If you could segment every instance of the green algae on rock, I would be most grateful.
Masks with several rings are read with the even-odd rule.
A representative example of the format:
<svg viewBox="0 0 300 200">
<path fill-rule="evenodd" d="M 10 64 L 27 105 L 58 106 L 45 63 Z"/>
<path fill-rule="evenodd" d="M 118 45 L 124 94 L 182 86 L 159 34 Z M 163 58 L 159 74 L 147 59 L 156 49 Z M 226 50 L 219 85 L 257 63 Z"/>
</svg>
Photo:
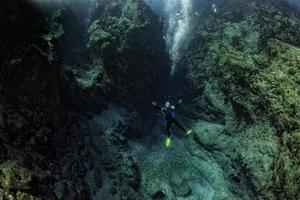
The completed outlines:
<svg viewBox="0 0 300 200">
<path fill-rule="evenodd" d="M 188 78 L 195 91 L 196 102 L 203 113 L 207 112 L 205 118 L 213 121 L 217 120 L 225 124 L 226 130 L 235 133 L 234 141 L 240 143 L 244 140 L 254 144 L 247 151 L 246 145 L 242 148 L 237 147 L 241 152 L 241 164 L 247 172 L 251 187 L 254 193 L 259 195 L 261 199 L 273 199 L 277 194 L 282 199 L 299 199 L 299 188 L 296 183 L 299 179 L 297 167 L 300 158 L 296 158 L 299 140 L 297 136 L 300 128 L 300 98 L 298 78 L 300 70 L 299 31 L 300 21 L 293 12 L 287 13 L 285 6 L 278 1 L 267 2 L 253 1 L 246 2 L 236 1 L 231 1 L 221 4 L 222 12 L 210 17 L 195 29 L 196 33 L 192 40 L 184 62 L 189 62 Z M 213 143 L 200 136 L 195 138 L 207 144 Z M 237 5 L 242 10 L 246 8 L 253 11 L 241 13 L 236 10 Z M 241 125 L 241 130 L 229 128 L 236 123 Z M 269 149 L 268 157 L 259 152 Z M 239 139 L 240 130 L 245 136 Z"/>
<path fill-rule="evenodd" d="M 134 101 L 139 104 L 143 101 L 140 97 L 150 96 L 158 86 L 166 77 L 168 72 L 167 65 L 167 59 L 165 49 L 165 44 L 163 40 L 163 25 L 155 14 L 146 6 L 144 2 L 137 0 L 129 0 L 125 1 L 112 1 L 106 4 L 104 3 L 98 7 L 103 11 L 98 13 L 89 27 L 88 34 L 87 52 L 91 63 L 95 62 L 92 60 L 102 60 L 103 65 L 101 76 L 94 80 L 100 87 L 105 96 L 113 97 L 118 102 Z"/>
<path fill-rule="evenodd" d="M 34 172 L 20 166 L 15 162 L 11 161 L 7 161 L 7 162 L 1 164 L 0 167 L 0 187 L 1 185 L 0 192 L 0 199 L 23 200 L 41 200 L 44 198 L 40 198 L 35 192 L 33 192 L 35 187 L 37 187 L 34 183 Z"/>
<path fill-rule="evenodd" d="M 23 191 L 27 190 L 31 188 L 30 184 L 32 180 L 32 172 L 31 172 L 27 169 L 21 167 L 16 164 L 17 163 L 11 162 L 6 162 L 8 163 L 1 164 L 0 168 L 1 174 L 1 185 L 4 189 L 11 190 L 23 190 Z"/>
</svg>

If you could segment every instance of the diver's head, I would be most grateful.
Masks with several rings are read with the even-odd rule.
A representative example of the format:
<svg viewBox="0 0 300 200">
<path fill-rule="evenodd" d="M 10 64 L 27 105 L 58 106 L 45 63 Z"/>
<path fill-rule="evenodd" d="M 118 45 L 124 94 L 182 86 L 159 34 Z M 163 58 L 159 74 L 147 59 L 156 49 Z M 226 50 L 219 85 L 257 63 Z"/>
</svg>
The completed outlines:
<svg viewBox="0 0 300 200">
<path fill-rule="evenodd" d="M 165 106 L 166 108 L 170 108 L 171 105 L 169 101 L 168 100 L 165 104 Z"/>
</svg>

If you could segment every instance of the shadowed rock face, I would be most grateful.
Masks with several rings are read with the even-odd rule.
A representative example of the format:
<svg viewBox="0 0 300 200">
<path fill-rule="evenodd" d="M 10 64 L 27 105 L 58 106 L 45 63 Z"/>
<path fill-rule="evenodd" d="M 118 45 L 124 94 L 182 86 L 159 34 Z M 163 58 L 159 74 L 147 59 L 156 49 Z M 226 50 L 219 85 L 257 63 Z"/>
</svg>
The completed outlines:
<svg viewBox="0 0 300 200">
<path fill-rule="evenodd" d="M 0 163 L 0 199 L 90 199 L 92 190 L 85 180 L 85 176 L 89 169 L 88 165 L 93 165 L 94 159 L 91 155 L 92 147 L 88 141 L 92 140 L 86 129 L 82 129 L 82 124 L 87 123 L 91 116 L 103 110 L 105 103 L 111 100 L 120 104 L 135 107 L 146 103 L 137 99 L 147 98 L 157 87 L 158 83 L 163 82 L 167 72 L 166 58 L 164 52 L 164 43 L 162 37 L 162 27 L 156 16 L 140 1 L 123 1 L 123 6 L 119 8 L 122 15 L 117 21 L 109 21 L 110 13 L 105 17 L 101 16 L 98 20 L 107 21 L 107 27 L 98 27 L 97 22 L 92 22 L 89 31 L 95 26 L 94 32 L 86 32 L 80 19 L 76 17 L 70 8 L 60 8 L 53 13 L 43 12 L 28 2 L 19 0 L 14 2 L 0 1 L 0 26 L 6 28 L 1 36 L 0 59 L 1 63 L 0 72 L 0 146 L 1 152 Z M 125 196 L 132 196 L 138 190 L 140 177 L 139 172 L 125 148 L 116 144 L 116 148 L 108 148 L 111 143 L 107 143 L 106 153 L 117 154 L 112 156 L 113 163 L 104 165 L 108 159 L 101 159 L 100 168 L 110 172 L 110 179 L 115 180 L 112 193 Z M 102 136 L 103 143 L 110 137 L 114 140 L 118 140 L 118 134 L 124 131 L 122 127 L 114 131 L 115 137 L 111 136 Z M 108 39 L 110 44 L 103 45 L 99 36 L 103 29 L 106 35 L 111 35 Z M 123 125 L 128 129 L 127 135 L 135 135 L 127 125 Z M 98 187 L 100 187 L 104 177 L 99 176 Z M 103 84 L 107 80 L 111 81 L 109 85 Z M 115 5 L 107 5 L 108 10 Z M 109 26 L 116 28 L 109 31 Z M 105 51 L 97 51 L 103 47 Z M 124 158 L 127 164 L 123 166 Z M 128 183 L 131 188 L 126 189 Z"/>
<path fill-rule="evenodd" d="M 101 72 L 95 79 L 95 85 L 99 85 L 106 97 L 110 100 L 131 105 L 142 105 L 145 99 L 153 97 L 160 85 L 167 79 L 168 73 L 168 62 L 165 49 L 165 43 L 163 39 L 163 24 L 158 18 L 142 1 L 134 0 L 128 1 L 109 1 L 109 3 L 99 3 L 99 7 L 95 10 L 94 16 L 88 31 L 88 41 L 87 45 L 90 64 L 90 71 L 97 66 Z"/>
<path fill-rule="evenodd" d="M 5 40 L 5 44 L 1 49 L 1 62 L 0 75 L 1 79 L 0 102 L 1 164 L 1 194 L 3 199 L 56 199 L 55 187 L 58 181 L 65 181 L 65 197 L 71 199 L 75 196 L 80 199 L 88 198 L 89 192 L 82 180 L 80 160 L 78 155 L 67 156 L 68 151 L 75 151 L 81 148 L 74 135 L 80 137 L 80 133 L 76 132 L 76 123 L 80 111 L 75 114 L 72 110 L 76 108 L 76 101 L 71 100 L 73 96 L 72 83 L 63 73 L 59 59 L 59 55 L 56 51 L 60 35 L 45 37 L 50 29 L 43 14 L 34 7 L 23 1 L 8 2 L 14 12 L 7 11 L 9 16 L 18 23 L 6 24 L 10 27 L 3 34 L 9 36 L 11 30 L 20 31 L 14 40 Z M 1 1 L 1 7 L 6 8 L 5 1 Z M 78 186 L 77 188 L 72 187 L 70 182 Z M 71 166 L 75 169 L 61 170 L 70 167 Z M 29 6 L 32 10 L 27 10 Z M 74 147 L 75 143 L 79 145 Z M 63 162 L 66 158 L 67 162 Z"/>
<path fill-rule="evenodd" d="M 37 10 L 35 6 L 32 5 L 25 1 L 20 1 L 16 4 L 12 4 L 10 1 L 2 0 L 0 8 L 1 12 L 0 16 L 0 20 L 2 32 L 2 35 L 0 40 L 2 44 L 6 42 L 10 42 L 14 43 L 21 42 L 23 38 L 32 39 L 34 34 L 38 33 L 42 27 L 37 25 L 42 21 L 39 18 L 41 13 Z"/>
</svg>

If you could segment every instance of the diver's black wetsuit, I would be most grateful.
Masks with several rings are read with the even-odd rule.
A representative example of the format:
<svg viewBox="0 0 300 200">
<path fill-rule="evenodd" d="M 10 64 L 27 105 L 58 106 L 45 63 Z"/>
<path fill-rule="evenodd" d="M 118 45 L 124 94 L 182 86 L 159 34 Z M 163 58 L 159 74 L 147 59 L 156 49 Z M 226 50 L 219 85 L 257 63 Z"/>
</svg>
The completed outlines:
<svg viewBox="0 0 300 200">
<path fill-rule="evenodd" d="M 160 108 L 160 107 L 156 105 L 155 108 L 160 111 L 164 113 L 166 122 L 167 122 L 167 129 L 168 137 L 172 136 L 171 135 L 171 133 L 170 128 L 172 124 L 174 124 L 179 128 L 186 133 L 186 131 L 184 127 L 176 120 L 176 116 L 174 116 L 173 112 L 175 113 L 175 107 L 176 108 L 180 105 L 181 104 L 177 104 L 174 108 Z"/>
</svg>

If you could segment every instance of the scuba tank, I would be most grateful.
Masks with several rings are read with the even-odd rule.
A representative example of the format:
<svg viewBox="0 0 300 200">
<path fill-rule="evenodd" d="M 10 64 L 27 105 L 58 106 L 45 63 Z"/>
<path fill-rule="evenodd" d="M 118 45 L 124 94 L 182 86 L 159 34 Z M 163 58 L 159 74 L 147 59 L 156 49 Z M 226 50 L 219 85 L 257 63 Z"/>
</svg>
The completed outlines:
<svg viewBox="0 0 300 200">
<path fill-rule="evenodd" d="M 174 118 L 176 118 L 176 112 L 173 108 L 171 111 L 171 116 Z"/>
</svg>

